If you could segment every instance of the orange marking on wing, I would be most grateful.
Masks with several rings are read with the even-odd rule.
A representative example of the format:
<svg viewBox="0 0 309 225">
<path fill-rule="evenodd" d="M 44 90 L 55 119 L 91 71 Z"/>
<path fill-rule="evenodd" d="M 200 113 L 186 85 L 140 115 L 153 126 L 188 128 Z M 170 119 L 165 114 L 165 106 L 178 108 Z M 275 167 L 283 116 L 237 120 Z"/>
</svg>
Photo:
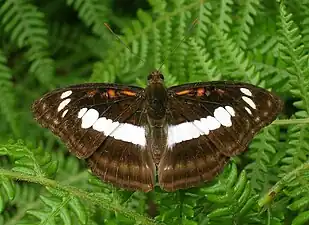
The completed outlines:
<svg viewBox="0 0 309 225">
<path fill-rule="evenodd" d="M 87 92 L 87 96 L 89 97 L 93 97 L 97 92 L 97 90 L 93 89 L 95 90 L 91 90 Z"/>
<path fill-rule="evenodd" d="M 205 93 L 205 89 L 203 88 L 198 88 L 197 91 L 197 96 L 203 96 Z"/>
<path fill-rule="evenodd" d="M 108 95 L 111 99 L 112 98 L 116 97 L 116 94 L 114 89 L 110 89 L 108 90 L 107 91 Z"/>
<path fill-rule="evenodd" d="M 136 92 L 131 91 L 127 90 L 121 91 L 122 94 L 129 96 L 136 96 Z"/>
<path fill-rule="evenodd" d="M 183 91 L 176 92 L 177 95 L 185 95 L 190 93 L 192 91 L 188 89 L 187 90 L 183 90 Z"/>
</svg>

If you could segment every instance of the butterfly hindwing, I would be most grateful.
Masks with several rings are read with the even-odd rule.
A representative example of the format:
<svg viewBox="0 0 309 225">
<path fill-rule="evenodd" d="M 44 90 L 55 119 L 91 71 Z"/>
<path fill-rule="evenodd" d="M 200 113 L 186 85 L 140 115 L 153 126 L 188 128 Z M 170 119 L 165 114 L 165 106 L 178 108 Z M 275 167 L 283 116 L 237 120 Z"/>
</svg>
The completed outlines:
<svg viewBox="0 0 309 225">
<path fill-rule="evenodd" d="M 154 182 L 154 166 L 150 155 L 147 151 L 143 151 L 146 144 L 145 129 L 146 117 L 143 108 L 144 101 L 143 92 L 144 89 L 136 87 L 111 84 L 86 84 L 67 87 L 50 92 L 38 100 L 33 105 L 33 112 L 36 120 L 43 126 L 48 128 L 55 134 L 61 138 L 67 145 L 69 150 L 78 157 L 86 159 L 92 171 L 104 180 L 128 189 L 140 189 L 146 191 L 153 188 Z"/>
<path fill-rule="evenodd" d="M 128 143 L 109 137 L 87 161 L 89 166 L 93 172 L 103 180 L 115 184 L 119 187 L 125 188 L 128 190 L 141 190 L 145 192 L 152 190 L 155 184 L 155 167 L 152 161 L 151 155 L 141 146 L 130 143 Z"/>
<path fill-rule="evenodd" d="M 214 176 L 220 172 L 230 157 L 244 151 L 255 134 L 263 127 L 271 123 L 282 109 L 283 104 L 281 100 L 270 92 L 264 89 L 248 84 L 229 82 L 209 82 L 205 83 L 199 83 L 176 86 L 168 89 L 170 98 L 167 117 L 168 125 L 168 131 L 167 140 L 168 146 L 162 156 L 158 169 L 159 182 L 162 188 L 169 191 L 195 186 L 204 181 L 211 180 Z"/>
</svg>

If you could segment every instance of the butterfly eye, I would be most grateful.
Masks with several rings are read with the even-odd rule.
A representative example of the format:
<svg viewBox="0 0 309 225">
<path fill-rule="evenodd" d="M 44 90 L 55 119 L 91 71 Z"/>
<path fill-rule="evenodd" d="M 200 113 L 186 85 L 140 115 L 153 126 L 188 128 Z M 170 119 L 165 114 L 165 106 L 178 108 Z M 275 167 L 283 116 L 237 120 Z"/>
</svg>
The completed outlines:
<svg viewBox="0 0 309 225">
<path fill-rule="evenodd" d="M 162 74 L 158 75 L 160 76 L 160 79 L 164 80 L 164 76 Z"/>
<path fill-rule="evenodd" d="M 147 78 L 148 81 L 152 79 L 152 74 L 149 74 Z"/>
</svg>

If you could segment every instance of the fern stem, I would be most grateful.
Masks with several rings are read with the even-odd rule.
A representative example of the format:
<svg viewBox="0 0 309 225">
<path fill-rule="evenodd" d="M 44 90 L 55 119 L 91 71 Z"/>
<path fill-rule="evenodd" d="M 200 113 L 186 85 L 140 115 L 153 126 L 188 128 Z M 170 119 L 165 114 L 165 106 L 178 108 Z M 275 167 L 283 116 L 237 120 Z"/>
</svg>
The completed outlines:
<svg viewBox="0 0 309 225">
<path fill-rule="evenodd" d="M 37 208 L 42 204 L 41 199 L 37 199 L 36 201 L 30 202 L 24 207 L 19 208 L 16 214 L 7 221 L 6 222 L 4 225 L 13 225 L 17 224 L 20 219 L 24 217 L 28 210 L 29 210 Z M 87 179 L 89 172 L 86 170 L 74 175 L 73 175 L 69 178 L 60 182 L 63 184 L 71 184 L 77 181 L 84 180 L 82 179 Z M 44 190 L 43 188 L 42 190 Z"/>
<path fill-rule="evenodd" d="M 278 125 L 284 125 L 299 124 L 308 124 L 309 122 L 309 118 L 304 118 L 306 119 L 292 119 L 276 120 L 271 124 Z"/>
<path fill-rule="evenodd" d="M 69 193 L 81 199 L 84 199 L 90 202 L 101 206 L 101 207 L 110 211 L 115 211 L 120 213 L 127 217 L 136 221 L 141 224 L 149 225 L 153 225 L 157 224 L 155 221 L 140 214 L 119 205 L 111 201 L 109 201 L 105 198 L 94 193 L 90 193 L 72 186 L 66 185 L 62 183 L 44 177 L 38 176 L 33 176 L 26 174 L 9 170 L 3 169 L 0 168 L 0 174 L 10 179 L 26 181 L 28 182 L 41 184 L 41 185 L 58 189 Z"/>
<path fill-rule="evenodd" d="M 259 207 L 262 207 L 270 203 L 281 190 L 282 190 L 286 183 L 287 183 L 291 180 L 299 173 L 304 170 L 309 170 L 309 161 L 307 161 L 307 162 L 298 167 L 286 175 L 280 180 L 269 190 L 267 194 L 264 195 L 258 202 Z"/>
</svg>

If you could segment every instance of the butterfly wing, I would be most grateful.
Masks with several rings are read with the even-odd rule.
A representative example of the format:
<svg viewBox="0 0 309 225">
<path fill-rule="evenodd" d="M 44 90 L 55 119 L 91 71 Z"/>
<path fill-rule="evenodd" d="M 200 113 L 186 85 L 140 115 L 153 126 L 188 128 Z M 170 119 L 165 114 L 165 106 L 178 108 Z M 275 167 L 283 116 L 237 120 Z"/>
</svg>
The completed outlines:
<svg viewBox="0 0 309 225">
<path fill-rule="evenodd" d="M 163 154 L 160 161 L 158 169 L 159 183 L 164 190 L 171 191 L 196 186 L 204 181 L 210 180 L 217 175 L 228 161 L 230 157 L 244 151 L 255 134 L 263 127 L 271 123 L 282 109 L 283 105 L 282 101 L 276 96 L 267 90 L 245 83 L 223 82 L 210 82 L 206 83 L 199 83 L 176 86 L 168 89 L 170 98 L 168 109 L 168 147 Z"/>
<path fill-rule="evenodd" d="M 34 118 L 43 126 L 48 128 L 65 142 L 69 150 L 78 157 L 86 159 L 93 172 L 103 180 L 127 189 L 148 191 L 152 189 L 154 185 L 155 169 L 151 156 L 145 149 L 146 141 L 145 133 L 146 115 L 144 109 L 144 89 L 138 87 L 110 84 L 82 84 L 59 89 L 51 92 L 34 102 L 33 107 Z"/>
</svg>

